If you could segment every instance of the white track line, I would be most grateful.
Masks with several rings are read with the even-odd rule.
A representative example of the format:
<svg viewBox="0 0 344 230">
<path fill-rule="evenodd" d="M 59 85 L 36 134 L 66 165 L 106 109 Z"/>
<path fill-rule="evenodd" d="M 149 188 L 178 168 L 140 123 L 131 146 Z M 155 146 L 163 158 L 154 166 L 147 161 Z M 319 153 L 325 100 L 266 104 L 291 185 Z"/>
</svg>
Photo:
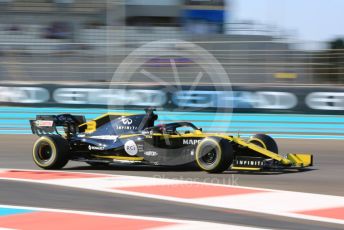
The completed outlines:
<svg viewBox="0 0 344 230">
<path fill-rule="evenodd" d="M 35 211 L 44 212 L 66 213 L 83 215 L 90 216 L 99 216 L 113 218 L 120 218 L 136 220 L 143 220 L 161 222 L 171 223 L 175 225 L 166 227 L 152 228 L 158 230 L 184 230 L 191 229 L 189 230 L 210 229 L 215 229 L 224 230 L 228 229 L 247 230 L 263 230 L 263 228 L 246 227 L 244 226 L 225 224 L 219 224 L 201 221 L 196 221 L 184 220 L 169 218 L 163 218 L 143 216 L 134 215 L 112 214 L 96 212 L 79 211 L 71 210 L 60 209 L 42 208 L 27 206 L 2 205 L 1 205 L 0 204 L 0 208 L 26 209 Z M 1 227 L 1 221 L 0 223 L 0 230 L 9 230 Z"/>
<path fill-rule="evenodd" d="M 167 179 L 132 176 L 92 173 L 86 173 L 62 171 L 48 171 L 24 170 L 24 172 L 33 173 L 38 172 L 35 176 L 46 173 L 56 173 L 56 175 L 66 174 L 70 175 L 101 176 L 94 178 L 82 178 L 50 179 L 40 180 L 17 178 L 1 178 L 1 172 L 11 172 L 11 170 L 0 170 L 0 179 L 30 182 L 62 186 L 100 191 L 111 193 L 116 193 L 163 200 L 222 208 L 243 210 L 272 215 L 276 215 L 341 224 L 344 224 L 344 219 L 328 218 L 324 217 L 299 214 L 298 212 L 322 209 L 339 208 L 344 208 L 344 197 L 309 193 L 296 192 L 240 186 L 223 185 Z M 180 195 L 179 191 L 191 192 L 191 197 Z M 13 174 L 17 174 L 15 173 L 21 170 L 15 169 Z M 199 196 L 202 192 L 207 195 L 203 196 Z M 215 190 L 220 193 L 212 194 Z M 163 191 L 159 191 L 162 187 Z"/>
</svg>

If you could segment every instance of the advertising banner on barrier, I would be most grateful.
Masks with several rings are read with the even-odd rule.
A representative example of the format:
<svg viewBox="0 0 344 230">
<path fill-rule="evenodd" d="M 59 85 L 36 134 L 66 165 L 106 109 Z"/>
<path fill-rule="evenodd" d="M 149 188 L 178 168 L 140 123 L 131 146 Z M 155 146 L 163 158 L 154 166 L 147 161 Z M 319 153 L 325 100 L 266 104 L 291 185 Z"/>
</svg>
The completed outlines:
<svg viewBox="0 0 344 230">
<path fill-rule="evenodd" d="M 197 111 L 210 111 L 233 108 L 234 112 L 285 113 L 336 114 L 344 114 L 344 87 L 337 87 L 273 86 L 233 85 L 226 90 L 226 86 L 221 88 L 214 86 L 198 86 L 194 87 L 186 86 L 179 86 L 171 90 L 171 87 L 163 86 L 137 86 L 133 85 L 116 87 L 116 86 L 109 87 L 105 85 L 87 84 L 81 86 L 57 84 L 24 85 L 0 84 L 0 101 L 1 105 L 48 107 L 103 107 L 133 109 L 138 109 L 148 107 L 153 107 L 162 108 L 168 110 L 179 110 L 197 109 Z"/>
</svg>

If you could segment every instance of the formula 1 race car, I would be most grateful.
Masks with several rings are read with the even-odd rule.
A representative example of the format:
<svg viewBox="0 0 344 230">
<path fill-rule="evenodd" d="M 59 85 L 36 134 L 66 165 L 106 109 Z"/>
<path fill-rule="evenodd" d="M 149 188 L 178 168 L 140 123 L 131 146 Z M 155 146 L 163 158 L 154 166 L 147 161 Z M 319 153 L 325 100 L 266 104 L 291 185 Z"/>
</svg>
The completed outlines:
<svg viewBox="0 0 344 230">
<path fill-rule="evenodd" d="M 30 120 L 32 132 L 41 137 L 35 142 L 32 153 L 34 162 L 43 169 L 62 169 L 69 160 L 85 162 L 93 166 L 121 163 L 171 166 L 195 164 L 201 169 L 210 173 L 219 173 L 228 169 L 249 171 L 254 170 L 264 170 L 292 168 L 301 169 L 313 165 L 313 156 L 309 154 L 293 154 L 279 155 L 277 145 L 273 138 L 264 134 L 257 134 L 246 140 L 239 137 L 222 134 L 203 133 L 201 129 L 188 122 L 179 122 L 157 125 L 153 124 L 158 118 L 153 109 L 146 109 L 145 114 L 119 114 L 111 113 L 105 114 L 93 120 L 86 122 L 85 117 L 67 114 L 55 115 L 37 115 L 36 120 Z M 58 134 L 63 127 L 64 134 Z"/>
</svg>

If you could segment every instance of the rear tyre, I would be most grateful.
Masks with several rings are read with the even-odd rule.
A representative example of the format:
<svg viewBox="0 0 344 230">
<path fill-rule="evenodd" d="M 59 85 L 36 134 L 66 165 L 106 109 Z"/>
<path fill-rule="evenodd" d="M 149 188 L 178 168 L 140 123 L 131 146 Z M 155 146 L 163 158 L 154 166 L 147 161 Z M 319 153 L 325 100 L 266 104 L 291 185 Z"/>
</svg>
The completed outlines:
<svg viewBox="0 0 344 230">
<path fill-rule="evenodd" d="M 248 142 L 259 146 L 270 151 L 275 153 L 278 154 L 278 148 L 277 144 L 273 138 L 265 134 L 256 134 L 250 138 Z"/>
<path fill-rule="evenodd" d="M 233 161 L 233 151 L 231 143 L 227 140 L 219 138 L 211 137 L 213 138 L 206 138 L 199 143 L 196 149 L 195 154 L 196 162 L 199 168 L 209 173 L 221 173 L 229 168 Z"/>
<path fill-rule="evenodd" d="M 36 165 L 44 169 L 60 169 L 64 167 L 68 163 L 69 159 L 70 147 L 67 140 L 58 135 L 48 135 L 41 137 L 35 142 L 32 153 L 33 159 Z"/>
</svg>

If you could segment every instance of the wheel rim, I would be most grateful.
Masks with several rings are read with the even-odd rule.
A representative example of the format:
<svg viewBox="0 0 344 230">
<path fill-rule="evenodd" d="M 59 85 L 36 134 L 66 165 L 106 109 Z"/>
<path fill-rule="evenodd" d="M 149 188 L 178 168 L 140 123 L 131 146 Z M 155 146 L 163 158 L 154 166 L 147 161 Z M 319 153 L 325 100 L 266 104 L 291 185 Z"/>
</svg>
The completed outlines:
<svg viewBox="0 0 344 230">
<path fill-rule="evenodd" d="M 214 146 L 209 146 L 205 147 L 201 156 L 199 159 L 199 160 L 203 165 L 210 166 L 214 164 L 216 162 L 218 153 L 217 152 L 215 147 L 214 149 Z"/>
<path fill-rule="evenodd" d="M 47 165 L 45 164 L 47 164 L 52 160 L 53 156 L 53 150 L 50 144 L 44 141 L 45 142 L 42 142 L 38 145 L 36 150 L 35 153 L 36 157 L 35 157 L 37 161 L 41 164 Z"/>
<path fill-rule="evenodd" d="M 203 154 L 205 155 L 201 157 L 201 159 L 203 162 L 204 163 L 208 165 L 210 165 L 214 163 L 216 159 L 216 156 L 217 154 L 215 150 L 211 150 L 211 151 L 205 154 Z"/>
</svg>

